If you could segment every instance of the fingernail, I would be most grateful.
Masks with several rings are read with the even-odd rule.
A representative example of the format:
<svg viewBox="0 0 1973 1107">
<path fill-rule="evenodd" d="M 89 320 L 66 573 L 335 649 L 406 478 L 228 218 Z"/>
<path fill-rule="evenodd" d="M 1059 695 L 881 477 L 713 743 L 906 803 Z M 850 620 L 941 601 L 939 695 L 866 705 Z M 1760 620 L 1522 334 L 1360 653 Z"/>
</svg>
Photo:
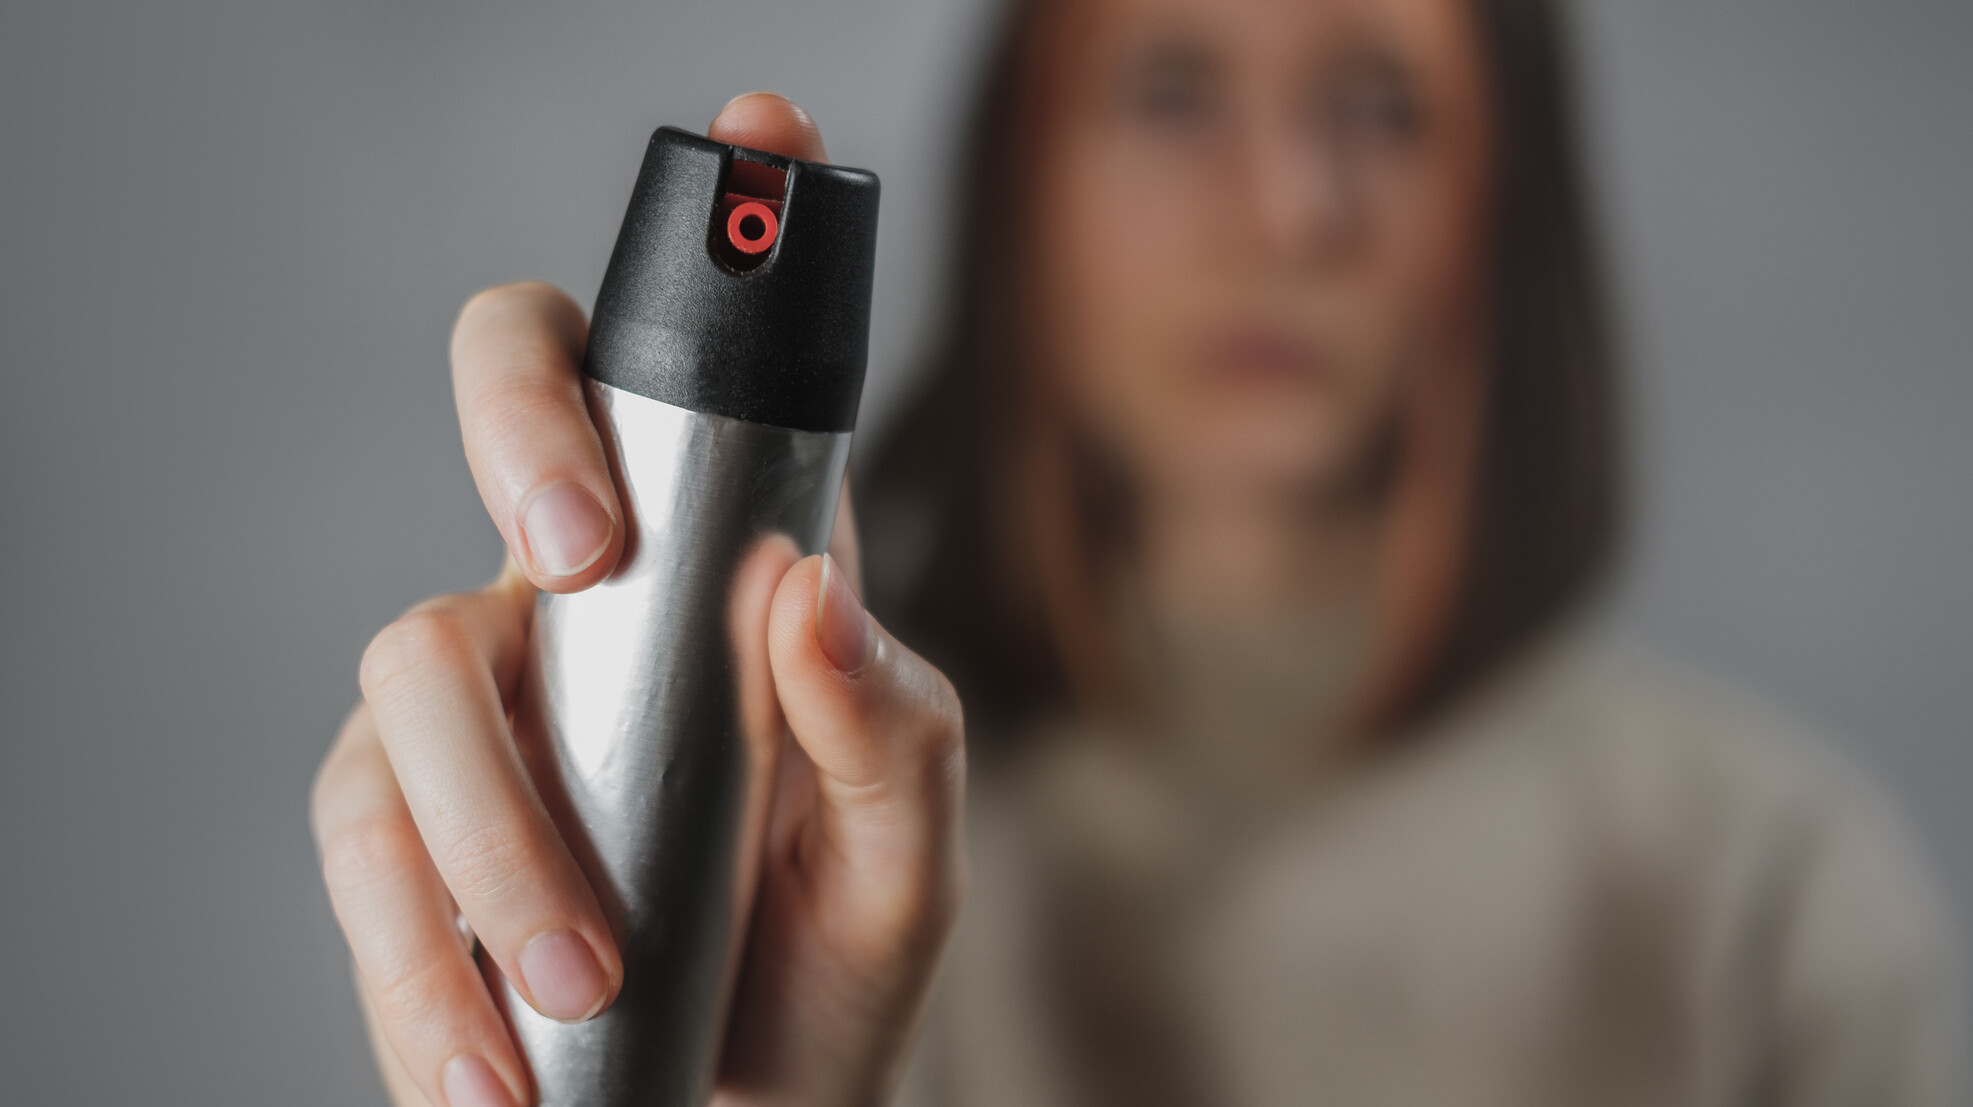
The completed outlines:
<svg viewBox="0 0 1973 1107">
<path fill-rule="evenodd" d="M 478 1056 L 462 1055 L 452 1059 L 443 1069 L 442 1086 L 448 1107 L 514 1107 L 514 1100 L 506 1087 L 487 1062 Z"/>
<path fill-rule="evenodd" d="M 540 935 L 527 944 L 520 955 L 519 967 L 536 1009 L 543 1014 L 564 1022 L 583 1022 L 598 1013 L 608 997 L 609 981 L 586 941 L 570 930 L 557 930 Z"/>
<path fill-rule="evenodd" d="M 537 573 L 557 577 L 569 576 L 588 568 L 605 552 L 612 536 L 614 525 L 602 506 L 584 489 L 572 483 L 562 482 L 537 491 L 522 508 L 521 525 L 531 565 Z"/>
<path fill-rule="evenodd" d="M 875 651 L 876 639 L 872 621 L 831 556 L 825 553 L 823 557 L 816 611 L 816 635 L 823 653 L 836 668 L 845 673 L 857 673 L 870 662 Z"/>
</svg>

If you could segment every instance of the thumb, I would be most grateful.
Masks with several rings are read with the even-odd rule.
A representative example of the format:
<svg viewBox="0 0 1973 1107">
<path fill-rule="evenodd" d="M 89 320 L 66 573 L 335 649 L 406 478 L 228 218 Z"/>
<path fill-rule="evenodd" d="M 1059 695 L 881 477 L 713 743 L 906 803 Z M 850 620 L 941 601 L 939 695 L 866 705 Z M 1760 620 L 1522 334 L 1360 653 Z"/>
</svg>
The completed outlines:
<svg viewBox="0 0 1973 1107">
<path fill-rule="evenodd" d="M 940 903 L 957 871 L 958 827 L 965 773 L 962 712 L 953 687 L 940 672 L 884 631 L 862 606 L 843 571 L 830 556 L 804 558 L 782 577 L 770 615 L 769 650 L 777 691 L 788 727 L 816 769 L 817 818 L 812 828 L 867 901 L 910 913 Z"/>
</svg>

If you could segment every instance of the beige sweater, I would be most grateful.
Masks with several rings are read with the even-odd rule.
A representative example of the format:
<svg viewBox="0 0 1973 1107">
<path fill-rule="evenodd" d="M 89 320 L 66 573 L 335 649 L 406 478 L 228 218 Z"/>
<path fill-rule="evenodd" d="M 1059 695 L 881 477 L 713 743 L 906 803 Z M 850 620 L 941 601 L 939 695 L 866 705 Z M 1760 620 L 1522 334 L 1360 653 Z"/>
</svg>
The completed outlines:
<svg viewBox="0 0 1973 1107">
<path fill-rule="evenodd" d="M 1828 751 L 1761 707 L 1661 662 L 1574 640 L 1533 655 L 1418 740 L 1346 772 L 1282 771 L 1296 786 L 1217 788 L 1192 761 L 1151 743 L 1056 732 L 1000 773 L 976 773 L 969 825 L 973 885 L 899 1102 L 907 1105 L 1512 1105 L 1940 1105 L 1959 1102 L 1959 977 L 1934 889 L 1883 803 Z"/>
</svg>

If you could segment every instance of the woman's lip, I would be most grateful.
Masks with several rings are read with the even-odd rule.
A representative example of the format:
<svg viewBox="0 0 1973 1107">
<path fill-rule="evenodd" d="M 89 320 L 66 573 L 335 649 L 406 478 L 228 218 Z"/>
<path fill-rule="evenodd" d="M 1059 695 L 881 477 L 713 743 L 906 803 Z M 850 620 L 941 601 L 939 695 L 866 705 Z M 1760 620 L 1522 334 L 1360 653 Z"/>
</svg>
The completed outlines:
<svg viewBox="0 0 1973 1107">
<path fill-rule="evenodd" d="M 1250 327 L 1226 331 L 1216 336 L 1206 344 L 1204 362 L 1210 376 L 1230 382 L 1279 383 L 1311 380 L 1323 374 L 1323 363 L 1316 346 L 1285 330 L 1266 327 Z"/>
</svg>

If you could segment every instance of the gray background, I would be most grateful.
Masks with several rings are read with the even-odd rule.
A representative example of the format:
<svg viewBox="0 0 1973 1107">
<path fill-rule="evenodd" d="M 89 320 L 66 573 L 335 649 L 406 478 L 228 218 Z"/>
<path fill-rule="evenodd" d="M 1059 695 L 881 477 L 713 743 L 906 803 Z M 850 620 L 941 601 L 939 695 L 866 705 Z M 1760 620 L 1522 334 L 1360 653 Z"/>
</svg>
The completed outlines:
<svg viewBox="0 0 1973 1107">
<path fill-rule="evenodd" d="M 647 131 L 662 121 L 701 127 L 729 94 L 769 84 L 813 108 L 838 159 L 879 169 L 887 182 L 870 418 L 892 409 L 936 274 L 947 123 L 961 99 L 981 12 L 977 0 L 630 3 L 72 2 L 0 9 L 0 705 L 0 1098 L 9 1103 L 340 1104 L 377 1099 L 303 815 L 310 772 L 353 695 L 356 657 L 370 633 L 416 597 L 480 581 L 498 556 L 460 455 L 443 360 L 451 313 L 479 285 L 538 276 L 592 297 Z M 1972 591 L 1963 580 L 1973 501 L 1973 4 L 1914 1 L 1722 5 L 1594 0 L 1581 25 L 1596 165 L 1631 332 L 1641 492 L 1635 550 L 1612 614 L 1626 628 L 1773 693 L 1836 734 L 1903 800 L 1963 919 L 1973 918 Z"/>
</svg>

